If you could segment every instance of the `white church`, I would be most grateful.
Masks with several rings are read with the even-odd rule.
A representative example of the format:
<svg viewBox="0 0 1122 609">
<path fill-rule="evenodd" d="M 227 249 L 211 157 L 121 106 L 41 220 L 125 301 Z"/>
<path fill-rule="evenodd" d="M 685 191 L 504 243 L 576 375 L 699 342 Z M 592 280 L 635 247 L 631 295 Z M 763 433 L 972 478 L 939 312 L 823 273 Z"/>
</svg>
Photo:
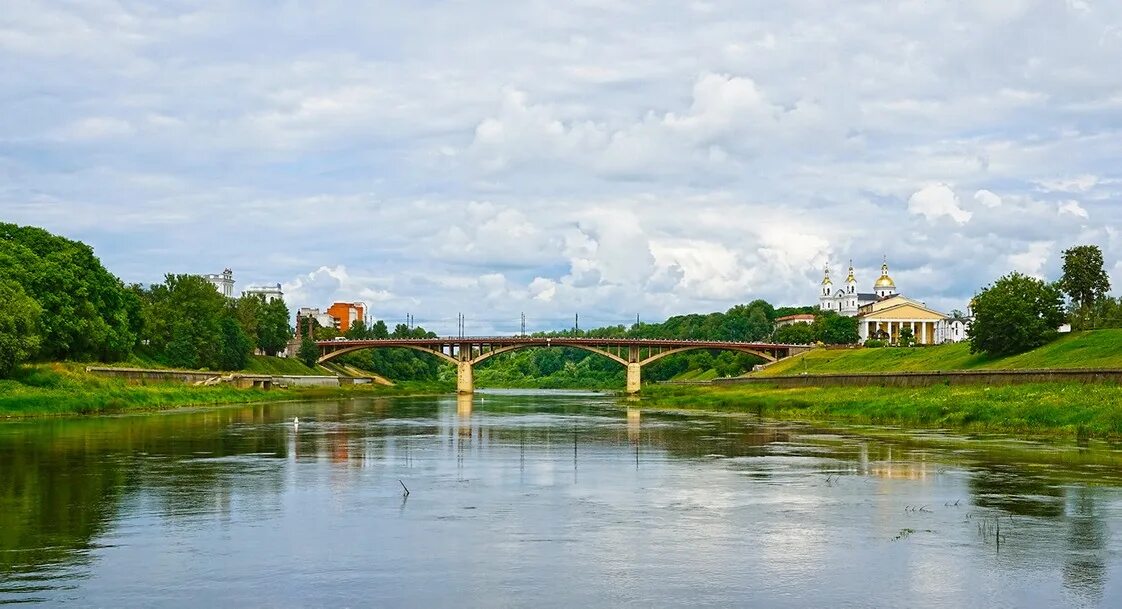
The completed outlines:
<svg viewBox="0 0 1122 609">
<path fill-rule="evenodd" d="M 833 311 L 845 316 L 857 317 L 860 340 L 879 339 L 894 344 L 900 340 L 901 332 L 908 329 L 914 338 L 915 344 L 926 345 L 961 341 L 967 338 L 969 319 L 955 319 L 948 315 L 928 308 L 924 303 L 907 298 L 897 293 L 896 284 L 890 276 L 887 259 L 882 264 L 880 277 L 875 281 L 872 292 L 861 292 L 858 287 L 854 269 L 851 262 L 844 284 L 836 289 L 826 266 L 819 297 L 820 310 Z"/>
</svg>

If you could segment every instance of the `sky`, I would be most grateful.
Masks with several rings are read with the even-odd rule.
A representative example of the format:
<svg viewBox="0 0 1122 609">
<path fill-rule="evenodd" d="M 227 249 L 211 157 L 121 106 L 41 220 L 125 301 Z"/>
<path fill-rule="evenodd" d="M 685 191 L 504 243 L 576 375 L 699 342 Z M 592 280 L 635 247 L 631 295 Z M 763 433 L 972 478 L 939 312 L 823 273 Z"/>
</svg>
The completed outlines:
<svg viewBox="0 0 1122 609">
<path fill-rule="evenodd" d="M 825 264 L 842 277 L 851 259 L 862 291 L 869 291 L 885 256 L 900 292 L 943 311 L 964 307 L 973 293 L 1011 270 L 1058 279 L 1064 249 L 1081 243 L 1102 246 L 1113 285 L 1122 287 L 1122 2 L 1099 0 L 596 1 L 186 2 L 4 0 L 0 18 L 0 221 L 36 225 L 91 244 L 107 268 L 127 282 L 158 283 L 166 273 L 216 273 L 232 267 L 239 285 L 282 283 L 291 308 L 358 300 L 392 325 L 409 315 L 429 329 L 452 335 L 461 311 L 471 334 L 516 332 L 523 312 L 530 330 L 570 327 L 579 312 L 582 328 L 720 310 L 761 297 L 778 305 L 814 304 Z"/>
</svg>

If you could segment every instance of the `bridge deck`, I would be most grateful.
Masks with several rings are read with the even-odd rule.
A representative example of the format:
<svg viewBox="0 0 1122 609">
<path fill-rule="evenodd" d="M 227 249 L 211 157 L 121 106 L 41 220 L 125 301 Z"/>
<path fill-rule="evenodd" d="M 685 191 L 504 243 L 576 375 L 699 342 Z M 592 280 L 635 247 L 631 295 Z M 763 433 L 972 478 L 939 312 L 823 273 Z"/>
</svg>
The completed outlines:
<svg viewBox="0 0 1122 609">
<path fill-rule="evenodd" d="M 433 347 L 451 345 L 530 346 L 576 345 L 622 347 L 660 347 L 667 348 L 711 346 L 715 349 L 728 348 L 748 348 L 764 350 L 781 349 L 806 346 L 789 344 L 731 341 L 713 341 L 669 339 L 602 338 L 580 337 L 542 337 L 493 336 L 487 337 L 388 338 L 384 339 L 349 340 L 333 340 L 317 341 L 317 346 L 326 347 L 381 346 L 400 345 L 423 346 Z"/>
</svg>

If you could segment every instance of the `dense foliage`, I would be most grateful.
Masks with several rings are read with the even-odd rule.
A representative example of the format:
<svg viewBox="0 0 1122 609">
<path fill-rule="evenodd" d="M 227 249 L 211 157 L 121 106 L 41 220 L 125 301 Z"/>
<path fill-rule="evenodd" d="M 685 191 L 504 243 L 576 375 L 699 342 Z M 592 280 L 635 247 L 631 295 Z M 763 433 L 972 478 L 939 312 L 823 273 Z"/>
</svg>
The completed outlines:
<svg viewBox="0 0 1122 609">
<path fill-rule="evenodd" d="M 25 293 L 20 285 L 12 281 L 0 280 L 0 356 L 0 379 L 9 376 L 16 367 L 34 354 L 39 346 L 38 324 L 41 312 L 39 305 Z"/>
<path fill-rule="evenodd" d="M 88 245 L 51 234 L 39 228 L 0 224 L 0 278 L 19 284 L 23 291 L 37 303 L 42 312 L 37 327 L 39 337 L 38 356 L 49 359 L 95 360 L 111 361 L 128 357 L 136 339 L 129 314 L 136 308 L 130 293 L 119 280 L 103 267 Z"/>
<path fill-rule="evenodd" d="M 1063 298 L 1059 288 L 1038 279 L 1014 272 L 999 279 L 975 297 L 973 310 L 975 317 L 970 332 L 971 352 L 997 356 L 1024 352 L 1047 343 L 1056 337 L 1058 327 L 1064 322 Z"/>
<path fill-rule="evenodd" d="M 250 354 L 257 348 L 269 355 L 284 347 L 290 335 L 287 306 L 280 300 L 267 301 L 259 296 L 248 295 L 237 299 L 229 299 L 217 292 L 206 279 L 193 275 L 167 275 L 164 282 L 145 289 L 134 285 L 133 291 L 140 303 L 140 352 L 165 364 L 178 367 L 235 370 L 244 368 Z"/>
</svg>

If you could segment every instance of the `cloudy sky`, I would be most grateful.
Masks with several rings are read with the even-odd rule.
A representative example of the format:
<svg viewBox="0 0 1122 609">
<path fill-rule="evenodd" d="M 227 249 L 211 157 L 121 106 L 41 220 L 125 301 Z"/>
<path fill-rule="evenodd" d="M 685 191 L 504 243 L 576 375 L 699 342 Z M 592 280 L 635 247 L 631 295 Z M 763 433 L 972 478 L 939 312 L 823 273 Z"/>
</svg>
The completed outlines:
<svg viewBox="0 0 1122 609">
<path fill-rule="evenodd" d="M 231 266 L 240 284 L 282 282 L 292 307 L 359 299 L 392 323 L 410 313 L 428 328 L 452 334 L 458 311 L 467 314 L 469 332 L 514 331 L 524 311 L 532 329 L 567 326 L 578 311 L 584 326 L 718 310 L 759 297 L 780 304 L 814 303 L 823 264 L 842 267 L 852 259 L 865 290 L 886 255 L 901 292 L 943 309 L 959 308 L 982 285 L 1011 269 L 1055 279 L 1063 248 L 1084 242 L 1103 246 L 1115 286 L 1122 286 L 1122 7 L 1116 0 L 815 1 L 614 1 L 186 2 L 4 0 L 0 18 L 0 220 L 37 225 L 93 244 L 106 266 L 129 282 L 158 282 L 166 272 L 216 272 Z"/>
</svg>

